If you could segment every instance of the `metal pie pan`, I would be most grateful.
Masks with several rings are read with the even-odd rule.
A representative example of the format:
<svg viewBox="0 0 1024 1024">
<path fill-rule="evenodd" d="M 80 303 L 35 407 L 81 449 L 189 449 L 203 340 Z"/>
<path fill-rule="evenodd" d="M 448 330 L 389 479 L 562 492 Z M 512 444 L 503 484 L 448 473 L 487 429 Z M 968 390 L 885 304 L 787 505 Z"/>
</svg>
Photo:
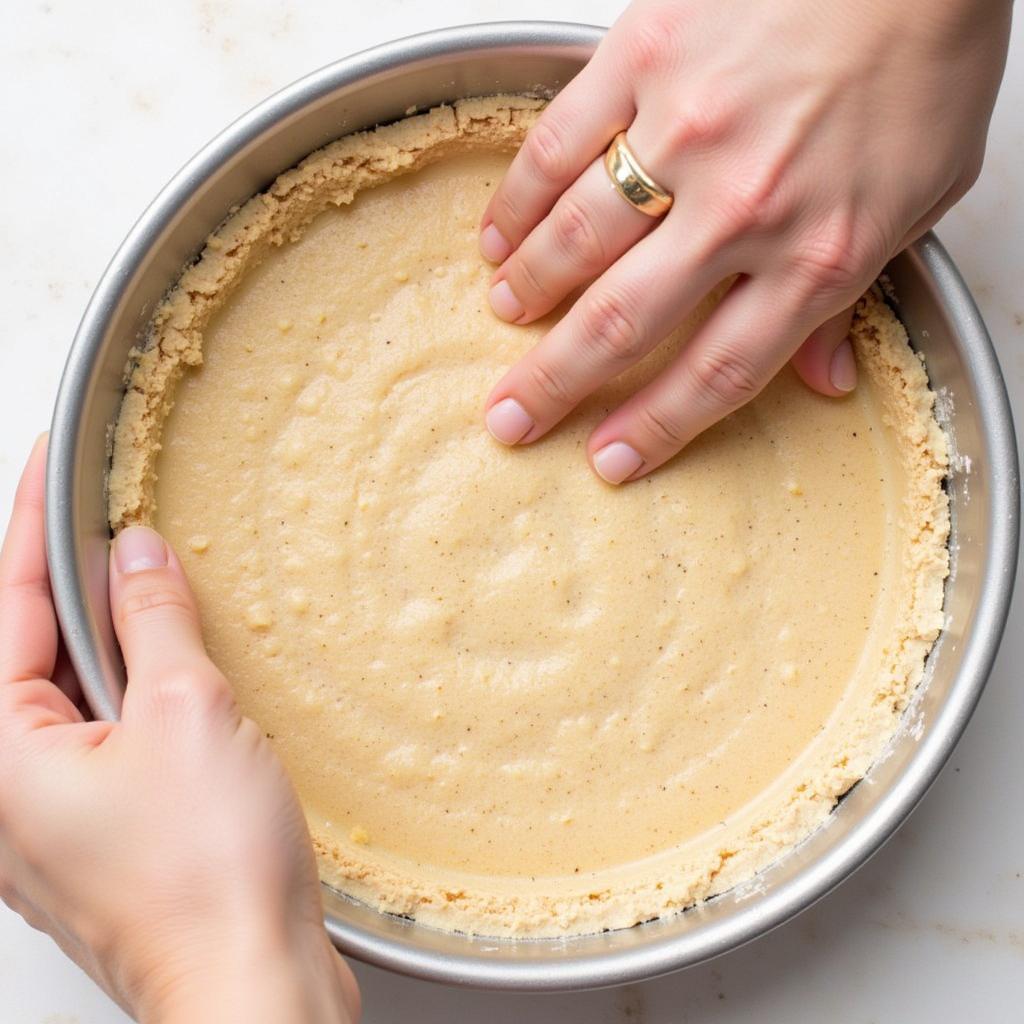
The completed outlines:
<svg viewBox="0 0 1024 1024">
<path fill-rule="evenodd" d="M 930 234 L 888 265 L 895 306 L 925 361 L 957 453 L 948 485 L 952 511 L 952 571 L 946 594 L 947 625 L 929 660 L 926 678 L 910 712 L 914 727 L 901 729 L 886 754 L 841 802 L 825 825 L 740 891 L 730 891 L 686 912 L 633 928 L 559 940 L 510 941 L 445 933 L 375 911 L 324 888 L 326 926 L 345 954 L 408 975 L 460 985 L 512 990 L 567 990 L 634 982 L 707 960 L 762 935 L 815 902 L 867 860 L 889 838 L 925 793 L 953 749 L 981 693 L 998 647 L 1010 600 L 1018 539 L 1017 459 L 1009 405 L 994 351 L 974 302 L 947 253 Z M 47 535 L 54 596 L 68 650 L 95 714 L 116 717 L 125 674 L 109 621 L 106 568 L 108 540 L 104 491 L 109 433 L 123 394 L 123 371 L 131 346 L 143 335 L 154 306 L 232 206 L 250 197 L 311 151 L 346 133 L 401 117 L 411 105 L 421 109 L 465 96 L 559 88 L 586 62 L 602 36 L 598 28 L 571 24 L 514 22 L 446 29 L 384 45 L 339 61 L 280 91 L 223 131 L 178 173 L 136 223 L 99 282 L 74 340 L 55 407 L 47 475 Z"/>
</svg>

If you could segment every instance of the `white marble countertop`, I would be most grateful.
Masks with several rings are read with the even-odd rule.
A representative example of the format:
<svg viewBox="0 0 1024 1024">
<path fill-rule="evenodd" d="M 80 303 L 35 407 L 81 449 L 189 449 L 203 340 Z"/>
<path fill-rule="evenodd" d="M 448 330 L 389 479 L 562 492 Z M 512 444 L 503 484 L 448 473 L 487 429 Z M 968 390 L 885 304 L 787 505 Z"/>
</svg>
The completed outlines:
<svg viewBox="0 0 1024 1024">
<path fill-rule="evenodd" d="M 0 348 L 0 509 L 5 517 L 23 459 L 37 433 L 46 427 L 69 342 L 96 280 L 132 221 L 185 159 L 241 112 L 280 86 L 333 59 L 393 37 L 449 24 L 500 19 L 513 13 L 502 0 L 381 0 L 365 5 L 318 0 L 286 5 L 275 0 L 139 3 L 129 0 L 19 2 L 4 7 L 0 59 L 5 81 L 0 158 L 5 183 L 0 198 L 4 266 L 0 279 L 0 307 L 5 310 Z M 358 965 L 367 1023 L 456 1021 L 665 1024 L 748 1021 L 845 1024 L 1021 1021 L 1024 1017 L 1024 797 L 1021 750 L 1024 739 L 1024 590 L 1019 588 L 1005 641 L 983 700 L 961 744 L 924 803 L 881 853 L 830 897 L 766 938 L 699 968 L 626 989 L 560 996 L 513 996 L 459 991 L 398 978 Z M 1024 31 L 1018 22 L 981 181 L 938 228 L 979 302 L 1002 359 L 1019 425 L 1024 422 Z M 111 1024 L 125 1019 L 51 943 L 0 906 L 0 1019 L 7 1024 Z M 515 16 L 610 23 L 623 5 L 615 0 L 519 0 Z"/>
</svg>

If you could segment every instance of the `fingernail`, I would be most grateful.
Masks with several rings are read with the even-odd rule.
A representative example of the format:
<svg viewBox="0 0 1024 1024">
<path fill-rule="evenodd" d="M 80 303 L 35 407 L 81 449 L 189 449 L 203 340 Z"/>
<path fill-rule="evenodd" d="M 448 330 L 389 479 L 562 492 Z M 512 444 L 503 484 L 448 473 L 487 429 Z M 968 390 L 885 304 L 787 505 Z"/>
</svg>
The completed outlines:
<svg viewBox="0 0 1024 1024">
<path fill-rule="evenodd" d="M 616 441 L 605 446 L 594 454 L 593 461 L 595 470 L 606 482 L 616 485 L 620 484 L 640 469 L 644 462 L 643 457 L 626 442 Z"/>
<path fill-rule="evenodd" d="M 142 526 L 134 526 L 124 529 L 114 540 L 114 559 L 118 572 L 126 574 L 166 567 L 168 563 L 168 553 L 166 544 L 161 536 L 152 529 Z"/>
<path fill-rule="evenodd" d="M 489 295 L 489 300 L 492 308 L 498 317 L 508 322 L 512 322 L 520 318 L 525 311 L 523 305 L 515 295 L 507 281 L 503 280 L 492 286 Z"/>
<path fill-rule="evenodd" d="M 506 398 L 495 404 L 487 413 L 485 419 L 487 429 L 496 440 L 508 445 L 514 445 L 524 437 L 534 427 L 534 421 L 522 406 L 514 398 Z"/>
<path fill-rule="evenodd" d="M 837 390 L 844 392 L 851 392 L 857 385 L 857 369 L 853 349 L 849 339 L 845 339 L 835 350 L 832 356 L 830 364 L 830 381 Z"/>
<path fill-rule="evenodd" d="M 512 253 L 512 245 L 497 228 L 494 224 L 490 224 L 481 232 L 479 240 L 479 247 L 484 258 L 490 262 L 498 264 L 502 263 Z"/>
</svg>

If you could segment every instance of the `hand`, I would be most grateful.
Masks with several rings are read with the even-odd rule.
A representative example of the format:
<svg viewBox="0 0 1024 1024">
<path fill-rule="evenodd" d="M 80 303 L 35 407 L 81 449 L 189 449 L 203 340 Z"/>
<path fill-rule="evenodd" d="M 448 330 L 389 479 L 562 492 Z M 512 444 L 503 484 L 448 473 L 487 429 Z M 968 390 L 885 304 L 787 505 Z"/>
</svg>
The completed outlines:
<svg viewBox="0 0 1024 1024">
<path fill-rule="evenodd" d="M 76 683 L 65 665 L 58 663 L 58 631 L 49 591 L 42 518 L 45 443 L 38 443 L 25 470 L 0 560 L 0 895 L 34 927 L 46 932 L 123 1007 L 145 1021 L 343 1022 L 359 1016 L 355 980 L 325 934 L 314 858 L 304 818 L 286 774 L 257 725 L 239 714 L 227 683 L 204 652 L 195 604 L 179 562 L 157 533 L 139 526 L 118 535 L 110 565 L 111 607 L 130 678 L 120 723 L 85 721 L 75 701 Z"/>
<path fill-rule="evenodd" d="M 484 257 L 501 264 L 492 281 L 491 305 L 500 318 L 525 325 L 543 315 L 581 285 L 590 285 L 560 322 L 497 385 L 486 402 L 487 427 L 503 443 L 531 443 L 544 435 L 590 392 L 649 353 L 716 284 L 738 274 L 726 297 L 668 368 L 596 427 L 587 446 L 593 468 L 611 484 L 636 479 L 672 457 L 695 436 L 755 396 L 790 358 L 807 384 L 826 395 L 839 396 L 856 386 L 856 366 L 847 334 L 850 307 L 892 256 L 926 231 L 972 184 L 980 170 L 987 128 L 1005 58 L 1011 10 L 1010 0 L 874 0 L 853 4 L 801 0 L 636 0 L 609 32 L 588 65 L 552 101 L 529 134 L 483 215 L 480 242 Z M 674 194 L 675 203 L 660 222 L 636 210 L 611 187 L 601 158 L 613 137 L 625 128 L 634 154 L 653 179 Z"/>
</svg>

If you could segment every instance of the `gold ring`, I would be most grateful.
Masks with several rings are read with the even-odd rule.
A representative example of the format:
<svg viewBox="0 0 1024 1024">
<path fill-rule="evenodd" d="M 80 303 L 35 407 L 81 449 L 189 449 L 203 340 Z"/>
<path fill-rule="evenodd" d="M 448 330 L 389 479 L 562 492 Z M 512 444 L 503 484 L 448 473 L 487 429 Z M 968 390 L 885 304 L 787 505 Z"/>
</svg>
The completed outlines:
<svg viewBox="0 0 1024 1024">
<path fill-rule="evenodd" d="M 625 131 L 621 131 L 613 139 L 605 154 L 605 167 L 615 188 L 632 206 L 651 217 L 659 217 L 665 214 L 674 202 L 672 193 L 659 186 L 645 171 L 627 143 Z"/>
</svg>

